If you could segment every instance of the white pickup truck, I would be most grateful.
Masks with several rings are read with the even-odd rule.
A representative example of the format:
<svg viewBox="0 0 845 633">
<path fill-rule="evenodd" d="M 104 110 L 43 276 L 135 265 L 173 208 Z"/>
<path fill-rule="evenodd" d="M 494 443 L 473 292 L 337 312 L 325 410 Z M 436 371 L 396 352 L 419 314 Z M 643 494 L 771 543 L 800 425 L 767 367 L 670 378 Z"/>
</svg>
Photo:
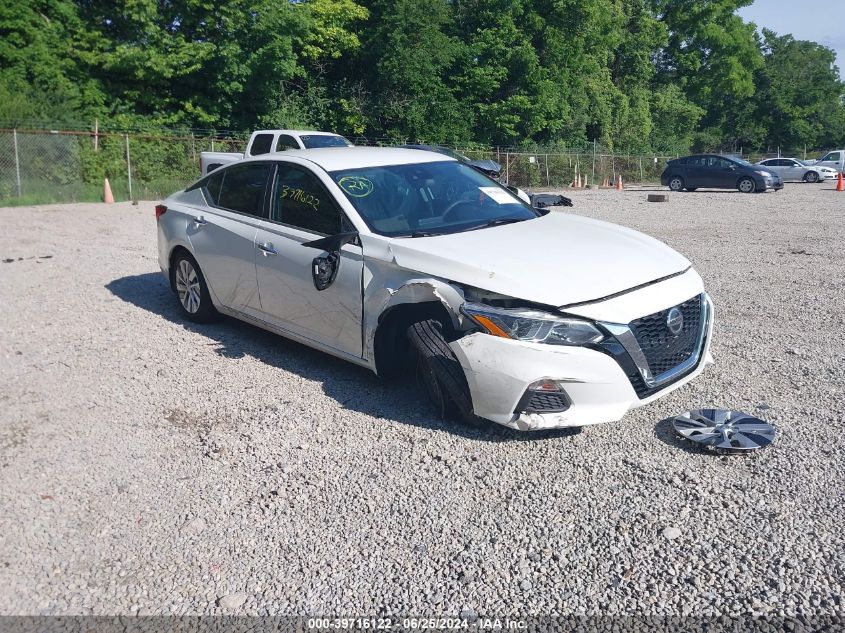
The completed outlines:
<svg viewBox="0 0 845 633">
<path fill-rule="evenodd" d="M 308 149 L 328 147 L 351 147 L 352 143 L 342 136 L 332 133 L 316 131 L 290 130 L 259 130 L 252 133 L 246 147 L 245 153 L 214 152 L 201 152 L 200 157 L 201 174 L 204 175 L 220 167 L 248 157 L 292 149 Z"/>
<path fill-rule="evenodd" d="M 829 152 L 814 163 L 814 167 L 826 167 L 834 169 L 841 173 L 845 173 L 845 149 L 835 150 Z"/>
</svg>

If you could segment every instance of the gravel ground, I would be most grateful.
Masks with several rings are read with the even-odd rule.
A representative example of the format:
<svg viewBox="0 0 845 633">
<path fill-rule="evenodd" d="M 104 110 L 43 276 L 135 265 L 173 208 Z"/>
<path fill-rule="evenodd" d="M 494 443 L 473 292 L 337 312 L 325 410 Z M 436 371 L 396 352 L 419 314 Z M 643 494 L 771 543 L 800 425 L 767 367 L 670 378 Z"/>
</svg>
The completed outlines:
<svg viewBox="0 0 845 633">
<path fill-rule="evenodd" d="M 756 195 L 714 192 L 671 194 L 666 204 L 648 204 L 645 191 L 574 191 L 575 212 L 625 224 L 658 237 L 688 256 L 702 275 L 717 307 L 713 353 L 717 363 L 695 382 L 615 423 L 574 431 L 531 435 L 462 429 L 438 421 L 412 385 L 384 385 L 366 371 L 232 320 L 205 327 L 183 322 L 156 261 L 153 203 L 0 208 L 0 614 L 471 614 L 842 615 L 845 568 L 845 466 L 842 459 L 844 419 L 845 196 L 825 186 L 788 185 L 784 192 Z M 715 456 L 690 450 L 671 435 L 666 417 L 700 405 L 753 411 L 780 427 L 774 446 L 748 457 Z"/>
</svg>

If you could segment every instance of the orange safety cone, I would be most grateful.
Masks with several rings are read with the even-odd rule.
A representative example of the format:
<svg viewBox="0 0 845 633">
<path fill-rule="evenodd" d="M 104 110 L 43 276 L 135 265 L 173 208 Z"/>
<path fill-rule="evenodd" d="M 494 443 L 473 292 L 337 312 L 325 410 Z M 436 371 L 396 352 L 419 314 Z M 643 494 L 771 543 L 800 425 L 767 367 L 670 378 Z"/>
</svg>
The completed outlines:
<svg viewBox="0 0 845 633">
<path fill-rule="evenodd" d="M 617 181 L 616 186 L 616 190 L 620 190 L 619 191 L 623 190 L 623 183 L 621 174 L 620 174 Z"/>
<path fill-rule="evenodd" d="M 103 201 L 104 203 L 113 204 L 115 201 L 113 194 L 111 190 L 108 178 L 104 178 Z"/>
<path fill-rule="evenodd" d="M 843 174 L 841 171 L 838 176 L 837 186 L 836 187 L 836 191 L 841 192 L 845 191 L 845 178 L 843 178 Z"/>
</svg>

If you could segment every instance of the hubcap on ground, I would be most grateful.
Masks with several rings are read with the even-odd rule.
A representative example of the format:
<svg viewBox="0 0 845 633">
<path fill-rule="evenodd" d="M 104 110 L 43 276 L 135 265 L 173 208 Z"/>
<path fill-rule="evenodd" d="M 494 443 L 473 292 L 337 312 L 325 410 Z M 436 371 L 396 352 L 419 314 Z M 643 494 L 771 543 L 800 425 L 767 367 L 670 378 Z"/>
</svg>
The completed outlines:
<svg viewBox="0 0 845 633">
<path fill-rule="evenodd" d="M 201 296 L 199 278 L 193 266 L 188 260 L 182 259 L 178 265 L 175 276 L 177 292 L 181 303 L 187 312 L 194 314 L 199 310 Z"/>
<path fill-rule="evenodd" d="M 690 410 L 673 418 L 673 427 L 680 436 L 708 449 L 732 452 L 746 452 L 765 447 L 772 443 L 776 435 L 776 428 L 769 423 L 742 412 L 719 409 Z"/>
</svg>

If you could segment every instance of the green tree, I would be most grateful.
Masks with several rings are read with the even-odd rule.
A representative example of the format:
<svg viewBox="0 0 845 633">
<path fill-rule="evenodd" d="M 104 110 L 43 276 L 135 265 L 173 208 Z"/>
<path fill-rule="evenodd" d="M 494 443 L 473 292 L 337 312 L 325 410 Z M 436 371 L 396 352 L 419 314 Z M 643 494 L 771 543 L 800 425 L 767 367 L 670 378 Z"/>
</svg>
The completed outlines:
<svg viewBox="0 0 845 633">
<path fill-rule="evenodd" d="M 450 6 L 443 0 L 373 0 L 367 7 L 371 13 L 373 28 L 367 30 L 360 63 L 350 72 L 366 77 L 373 115 L 370 126 L 375 133 L 403 139 L 456 143 L 469 139 L 471 126 L 470 114 L 459 102 L 449 81 L 456 61 L 462 53 L 462 43 L 446 32 L 451 20 Z"/>
<path fill-rule="evenodd" d="M 652 7 L 660 21 L 664 23 L 669 35 L 668 42 L 658 58 L 658 68 L 662 84 L 677 84 L 689 99 L 705 111 L 695 144 L 704 149 L 719 149 L 718 144 L 735 145 L 740 138 L 742 130 L 737 112 L 755 93 L 754 74 L 764 63 L 753 24 L 746 23 L 736 13 L 737 9 L 751 4 L 753 0 L 652 0 Z"/>
<path fill-rule="evenodd" d="M 90 72 L 103 83 L 114 102 L 113 111 L 138 115 L 158 123 L 203 125 L 240 128 L 254 124 L 260 115 L 269 109 L 281 82 L 297 76 L 301 71 L 295 50 L 309 33 L 309 17 L 289 3 L 271 0 L 211 2 L 204 0 L 184 0 L 166 3 L 155 0 L 124 0 L 119 3 L 103 0 L 79 0 L 82 16 L 99 37 L 100 44 Z"/>
<path fill-rule="evenodd" d="M 843 140 L 841 122 L 844 110 L 845 86 L 841 80 L 835 62 L 835 54 L 831 49 L 809 41 L 796 40 L 790 35 L 779 36 L 770 30 L 763 30 L 765 66 L 757 72 L 756 117 L 764 122 L 767 133 L 764 139 L 769 146 L 796 149 L 804 147 L 822 147 Z"/>
<path fill-rule="evenodd" d="M 11 126 L 38 119 L 50 124 L 71 123 L 92 119 L 103 108 L 106 98 L 97 81 L 91 77 L 87 56 L 92 44 L 74 3 L 68 0 L 20 0 L 0 3 L 0 119 Z"/>
</svg>

